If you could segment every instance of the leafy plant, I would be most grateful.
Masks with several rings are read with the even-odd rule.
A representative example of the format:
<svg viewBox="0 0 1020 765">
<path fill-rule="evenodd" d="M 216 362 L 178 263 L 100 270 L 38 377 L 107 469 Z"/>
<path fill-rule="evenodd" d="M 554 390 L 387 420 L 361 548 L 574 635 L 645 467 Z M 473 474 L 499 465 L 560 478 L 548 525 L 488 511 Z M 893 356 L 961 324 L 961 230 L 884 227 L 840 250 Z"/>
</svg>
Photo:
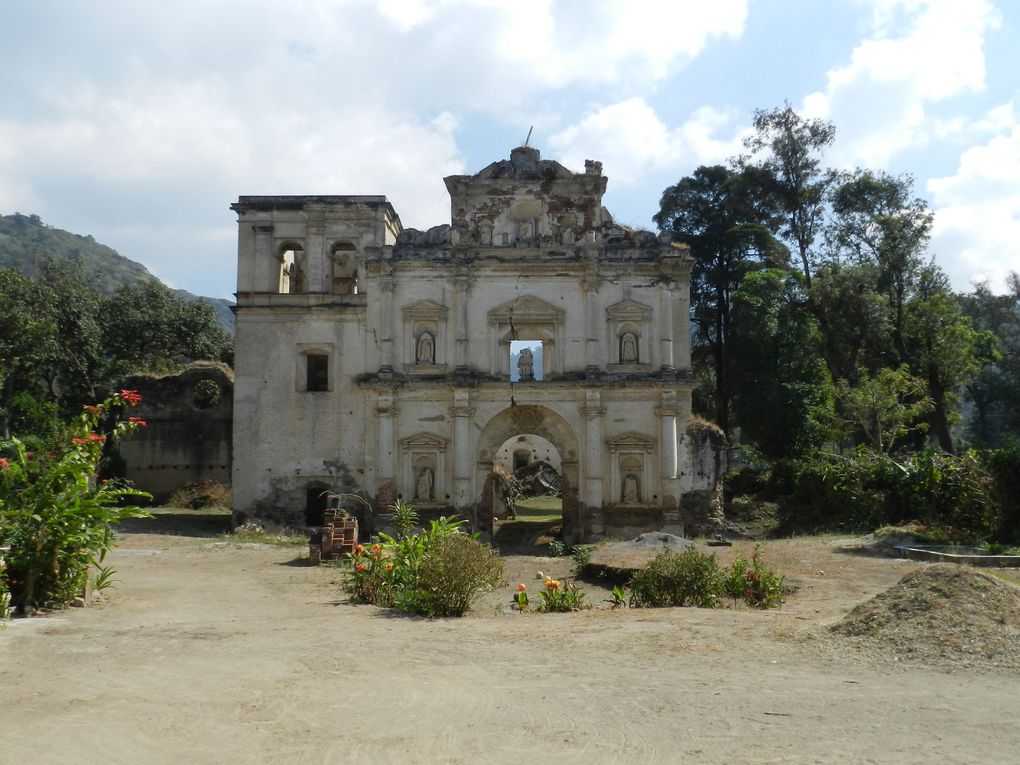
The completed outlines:
<svg viewBox="0 0 1020 765">
<path fill-rule="evenodd" d="M 358 544 L 350 555 L 352 570 L 344 585 L 355 600 L 430 616 L 460 615 L 464 612 L 477 592 L 498 582 L 503 567 L 498 555 L 461 529 L 466 521 L 443 517 L 430 522 L 428 528 L 398 538 L 380 533 L 379 542 L 367 547 Z"/>
<path fill-rule="evenodd" d="M 596 546 L 589 544 L 583 544 L 581 545 L 576 545 L 572 548 L 571 555 L 573 562 L 575 575 L 581 575 L 589 563 Z"/>
<path fill-rule="evenodd" d="M 732 564 L 724 573 L 722 581 L 724 593 L 735 601 L 742 600 L 752 607 L 763 608 L 777 607 L 782 604 L 783 585 L 784 577 L 777 574 L 765 564 L 759 545 L 753 553 L 750 562 L 739 552 Z"/>
<path fill-rule="evenodd" d="M 613 608 L 627 607 L 626 592 L 622 585 L 617 585 L 613 587 L 611 592 L 612 598 L 609 602 L 610 602 Z"/>
<path fill-rule="evenodd" d="M 137 405 L 142 399 L 135 391 L 123 390 L 96 406 L 86 405 L 81 415 L 69 425 L 70 437 L 46 454 L 28 451 L 20 440 L 12 439 L 0 460 L 0 546 L 10 546 L 7 578 L 14 604 L 20 609 L 53 600 L 67 602 L 84 589 L 90 562 L 102 558 L 113 544 L 112 526 L 127 517 L 146 517 L 146 512 L 123 502 L 130 497 L 150 497 L 121 481 L 96 481 L 96 475 L 104 443 L 124 437 L 147 424 L 136 417 L 121 417 L 124 410 Z"/>
<path fill-rule="evenodd" d="M 587 601 L 584 591 L 577 585 L 573 583 L 563 583 L 546 576 L 543 583 L 544 587 L 540 592 L 541 600 L 536 609 L 541 612 L 569 612 L 591 608 L 591 603 Z"/>
<path fill-rule="evenodd" d="M 567 550 L 567 547 L 565 543 L 559 540 L 553 540 L 549 542 L 549 552 L 551 557 L 561 557 L 565 555 Z"/>
<path fill-rule="evenodd" d="M 431 617 L 462 616 L 483 590 L 498 586 L 502 581 L 503 563 L 498 553 L 490 547 L 463 533 L 457 533 L 439 539 L 427 550 L 420 567 L 418 581 L 420 613 Z"/>
<path fill-rule="evenodd" d="M 414 507 L 400 500 L 396 500 L 391 507 L 394 514 L 394 520 L 398 538 L 404 538 L 410 536 L 414 529 L 418 526 L 419 520 L 417 512 Z"/>
<path fill-rule="evenodd" d="M 630 582 L 630 587 L 632 594 L 631 605 L 635 607 L 671 607 L 678 606 L 715 607 L 723 590 L 723 576 L 714 556 L 700 553 L 691 548 L 680 552 L 664 549 L 642 569 L 635 573 Z"/>
<path fill-rule="evenodd" d="M 517 585 L 517 591 L 515 594 L 513 599 L 521 613 L 527 611 L 529 604 L 529 598 L 526 589 L 526 585 L 522 583 Z"/>
</svg>

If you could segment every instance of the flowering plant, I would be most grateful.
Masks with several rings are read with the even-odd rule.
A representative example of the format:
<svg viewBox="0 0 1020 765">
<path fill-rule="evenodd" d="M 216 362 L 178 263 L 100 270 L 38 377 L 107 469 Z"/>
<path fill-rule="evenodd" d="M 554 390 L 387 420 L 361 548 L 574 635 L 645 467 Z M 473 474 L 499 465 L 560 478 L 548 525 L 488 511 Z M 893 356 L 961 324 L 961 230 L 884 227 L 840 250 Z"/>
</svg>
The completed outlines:
<svg viewBox="0 0 1020 765">
<path fill-rule="evenodd" d="M 0 459 L 0 546 L 8 546 L 6 577 L 14 605 L 20 609 L 53 600 L 65 602 L 84 590 L 89 564 L 101 559 L 112 546 L 112 525 L 127 517 L 143 517 L 147 515 L 137 507 L 123 504 L 126 497 L 150 497 L 122 481 L 96 481 L 96 475 L 105 442 L 127 436 L 146 424 L 137 418 L 119 419 L 122 410 L 136 406 L 142 399 L 136 391 L 123 390 L 97 405 L 89 405 L 69 427 L 69 439 L 46 454 L 29 452 L 21 441 L 15 438 L 5 446 L 5 456 Z M 104 433 L 103 422 L 113 423 Z"/>
<path fill-rule="evenodd" d="M 587 601 L 585 593 L 579 586 L 573 583 L 563 583 L 548 576 L 544 576 L 544 586 L 540 593 L 542 601 L 537 607 L 538 612 L 568 612 L 591 608 L 591 603 Z"/>
</svg>

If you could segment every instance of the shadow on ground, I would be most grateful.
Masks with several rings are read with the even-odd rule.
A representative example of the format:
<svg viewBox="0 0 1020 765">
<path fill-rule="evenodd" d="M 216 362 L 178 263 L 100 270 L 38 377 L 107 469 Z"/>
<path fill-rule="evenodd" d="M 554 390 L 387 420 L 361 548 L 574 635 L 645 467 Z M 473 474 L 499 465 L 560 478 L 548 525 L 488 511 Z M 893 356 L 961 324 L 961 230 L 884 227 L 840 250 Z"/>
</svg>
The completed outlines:
<svg viewBox="0 0 1020 765">
<path fill-rule="evenodd" d="M 134 518 L 126 519 L 116 527 L 118 532 L 136 534 L 160 534 L 191 537 L 213 537 L 232 532 L 231 513 L 226 510 L 203 509 L 195 510 L 168 508 L 155 508 L 150 511 L 152 518 Z"/>
</svg>

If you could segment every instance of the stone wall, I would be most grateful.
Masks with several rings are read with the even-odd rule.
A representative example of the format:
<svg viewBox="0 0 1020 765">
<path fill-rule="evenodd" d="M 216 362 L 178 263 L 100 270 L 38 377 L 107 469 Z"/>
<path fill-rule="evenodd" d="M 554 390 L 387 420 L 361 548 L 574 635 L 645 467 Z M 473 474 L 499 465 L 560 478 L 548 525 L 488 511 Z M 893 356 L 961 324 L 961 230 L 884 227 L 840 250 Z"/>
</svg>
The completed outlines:
<svg viewBox="0 0 1020 765">
<path fill-rule="evenodd" d="M 234 379 L 232 370 L 225 365 L 213 362 L 195 362 L 179 374 L 163 376 L 138 375 L 127 378 L 121 383 L 124 388 L 137 390 L 143 397 L 142 404 L 131 414 L 146 421 L 148 425 L 120 444 L 120 453 L 126 464 L 126 476 L 137 488 L 153 493 L 155 501 L 160 501 L 185 484 L 209 481 L 226 484 L 231 482 L 233 391 Z"/>
</svg>

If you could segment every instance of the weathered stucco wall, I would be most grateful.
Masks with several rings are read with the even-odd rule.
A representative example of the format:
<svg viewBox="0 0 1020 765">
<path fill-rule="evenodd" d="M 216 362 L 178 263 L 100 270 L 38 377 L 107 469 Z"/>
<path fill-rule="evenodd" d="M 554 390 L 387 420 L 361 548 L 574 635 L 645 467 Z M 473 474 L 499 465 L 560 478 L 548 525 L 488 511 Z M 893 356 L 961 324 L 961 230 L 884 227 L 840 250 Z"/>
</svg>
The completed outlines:
<svg viewBox="0 0 1020 765">
<path fill-rule="evenodd" d="M 451 195 L 451 223 L 423 231 L 404 229 L 384 197 L 242 197 L 233 207 L 240 217 L 233 487 L 236 520 L 254 516 L 285 525 L 303 526 L 313 518 L 311 495 L 322 487 L 361 495 L 371 507 L 355 501 L 364 526 L 370 530 L 394 498 L 412 501 L 424 514 L 459 512 L 485 533 L 492 504 L 490 474 L 499 449 L 510 437 L 534 434 L 554 445 L 565 482 L 565 526 L 571 539 L 594 539 L 624 525 L 646 528 L 681 522 L 681 497 L 703 481 L 686 435 L 690 420 L 689 255 L 653 234 L 618 227 L 600 202 L 607 183 L 597 162 L 576 174 L 524 147 L 475 175 L 446 178 Z M 541 341 L 544 379 L 510 383 L 510 343 L 515 340 Z"/>
</svg>

